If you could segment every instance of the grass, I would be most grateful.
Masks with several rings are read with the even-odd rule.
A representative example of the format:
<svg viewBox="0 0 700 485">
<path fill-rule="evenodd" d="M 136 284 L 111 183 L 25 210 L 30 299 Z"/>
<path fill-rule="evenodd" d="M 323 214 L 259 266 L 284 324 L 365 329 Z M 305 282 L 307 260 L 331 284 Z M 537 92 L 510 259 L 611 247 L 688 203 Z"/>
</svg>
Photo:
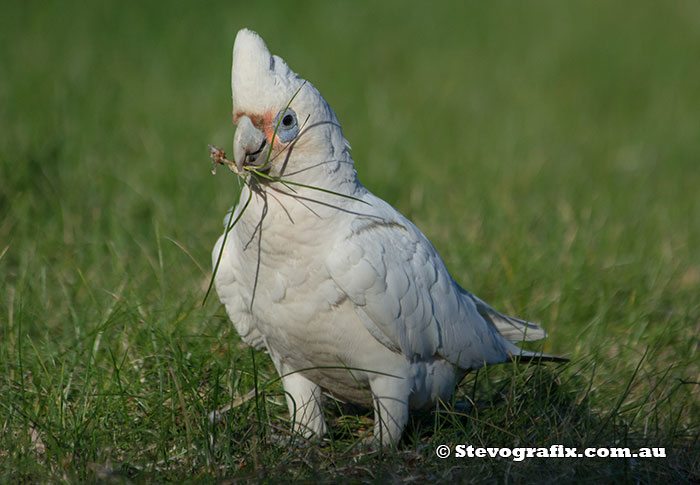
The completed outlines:
<svg viewBox="0 0 700 485">
<path fill-rule="evenodd" d="M 0 482 L 226 482 L 237 479 L 395 481 L 565 481 L 690 482 L 700 478 L 700 296 L 700 143 L 700 64 L 700 12 L 696 2 L 536 2 L 525 4 L 490 2 L 361 5 L 324 2 L 268 6 L 222 3 L 203 7 L 183 2 L 90 6 L 76 2 L 2 5 L 0 19 L 0 394 Z M 438 413 L 416 413 L 399 451 L 369 454 L 356 445 L 372 427 L 369 413 L 328 404 L 333 433 L 329 442 L 297 448 L 285 441 L 289 422 L 270 358 L 243 346 L 215 297 L 200 307 L 211 270 L 210 252 L 239 188 L 232 173 L 210 174 L 207 143 L 229 147 L 232 136 L 229 78 L 231 45 L 238 27 L 258 29 L 270 46 L 323 92 L 341 120 L 363 183 L 415 221 L 433 241 L 457 281 L 503 311 L 542 322 L 551 335 L 543 350 L 573 358 L 569 366 L 495 367 L 468 376 L 455 398 L 475 406 Z M 441 443 L 483 446 L 667 446 L 667 459 L 524 460 L 435 458 L 435 447 Z M 213 426 L 207 415 L 255 389 L 259 391 Z"/>
</svg>

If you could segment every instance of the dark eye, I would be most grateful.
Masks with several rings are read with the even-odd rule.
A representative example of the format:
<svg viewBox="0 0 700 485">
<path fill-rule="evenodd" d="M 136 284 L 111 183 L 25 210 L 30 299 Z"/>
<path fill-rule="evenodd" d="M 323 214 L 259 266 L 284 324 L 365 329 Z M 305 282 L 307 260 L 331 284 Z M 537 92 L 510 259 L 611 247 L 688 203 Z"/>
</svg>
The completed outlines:
<svg viewBox="0 0 700 485">
<path fill-rule="evenodd" d="M 287 143 L 291 141 L 295 138 L 299 131 L 297 116 L 294 110 L 290 107 L 288 107 L 279 112 L 275 118 L 274 125 L 277 130 L 277 135 L 282 142 Z"/>
</svg>

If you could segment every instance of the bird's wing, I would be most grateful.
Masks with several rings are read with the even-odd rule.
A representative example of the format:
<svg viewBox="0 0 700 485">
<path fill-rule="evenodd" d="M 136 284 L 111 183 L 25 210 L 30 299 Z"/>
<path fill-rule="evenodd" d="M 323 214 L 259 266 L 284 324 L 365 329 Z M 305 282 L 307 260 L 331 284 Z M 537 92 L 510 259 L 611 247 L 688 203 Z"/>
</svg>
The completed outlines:
<svg viewBox="0 0 700 485">
<path fill-rule="evenodd" d="M 508 343 L 499 335 L 495 327 L 481 316 L 475 300 L 454 282 L 436 250 L 419 229 L 390 206 L 377 198 L 373 198 L 372 205 L 376 211 L 374 217 L 356 217 L 349 232 L 337 241 L 327 260 L 329 273 L 338 286 L 356 306 L 357 311 L 370 333 L 388 348 L 403 354 L 409 359 L 428 359 L 439 356 L 465 369 L 506 360 Z"/>
</svg>

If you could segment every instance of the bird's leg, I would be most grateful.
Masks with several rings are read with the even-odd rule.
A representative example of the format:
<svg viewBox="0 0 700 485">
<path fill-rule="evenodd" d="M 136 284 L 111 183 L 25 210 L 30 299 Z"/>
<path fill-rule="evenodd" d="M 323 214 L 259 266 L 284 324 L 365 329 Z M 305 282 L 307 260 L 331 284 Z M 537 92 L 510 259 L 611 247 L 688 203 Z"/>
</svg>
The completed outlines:
<svg viewBox="0 0 700 485">
<path fill-rule="evenodd" d="M 327 426 L 323 415 L 321 403 L 321 388 L 299 373 L 288 373 L 293 371 L 289 369 L 284 369 L 282 381 L 290 414 L 293 421 L 293 431 L 298 433 L 307 438 L 313 435 L 322 436 L 327 432 Z"/>
<path fill-rule="evenodd" d="M 372 390 L 374 406 L 374 443 L 380 443 L 384 446 L 394 445 L 398 443 L 408 420 L 409 410 L 408 404 L 410 391 L 404 379 L 390 376 L 380 376 L 372 380 L 370 386 Z"/>
</svg>

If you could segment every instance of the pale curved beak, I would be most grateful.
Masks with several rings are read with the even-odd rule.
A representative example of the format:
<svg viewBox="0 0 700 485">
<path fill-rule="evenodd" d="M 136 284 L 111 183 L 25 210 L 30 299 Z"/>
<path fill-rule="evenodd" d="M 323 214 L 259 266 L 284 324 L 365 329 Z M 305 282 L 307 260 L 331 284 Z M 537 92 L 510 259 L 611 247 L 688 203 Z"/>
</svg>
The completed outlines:
<svg viewBox="0 0 700 485">
<path fill-rule="evenodd" d="M 241 171 L 244 165 L 253 164 L 261 154 L 265 146 L 267 141 L 264 133 L 255 127 L 249 117 L 245 116 L 241 116 L 237 121 L 237 128 L 235 132 L 233 143 L 234 153 L 234 158 L 237 168 Z"/>
</svg>

